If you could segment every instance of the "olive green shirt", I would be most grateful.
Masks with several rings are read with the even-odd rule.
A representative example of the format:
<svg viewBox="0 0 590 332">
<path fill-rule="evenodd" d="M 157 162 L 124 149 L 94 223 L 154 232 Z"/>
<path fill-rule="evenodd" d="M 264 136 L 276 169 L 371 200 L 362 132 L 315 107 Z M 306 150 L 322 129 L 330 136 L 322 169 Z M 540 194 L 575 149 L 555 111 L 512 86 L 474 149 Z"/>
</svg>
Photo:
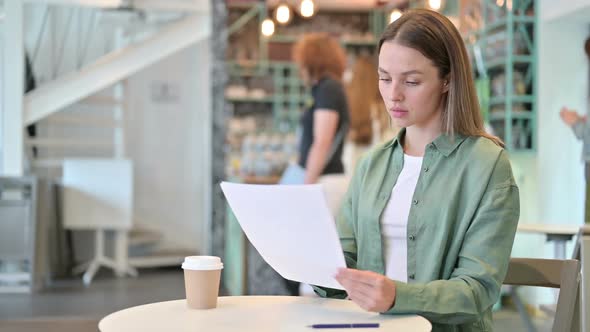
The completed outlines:
<svg viewBox="0 0 590 332">
<path fill-rule="evenodd" d="M 393 306 L 384 314 L 418 314 L 429 320 L 433 326 L 433 331 L 492 331 L 492 307 L 499 298 L 501 285 L 506 273 L 519 217 L 519 192 L 514 180 L 506 152 L 487 138 L 441 135 L 426 147 L 422 167 L 413 197 L 407 224 L 407 283 L 396 281 L 396 296 Z M 403 149 L 400 143 L 406 133 L 403 129 L 397 138 L 370 151 L 358 165 L 337 219 L 337 227 L 348 267 L 385 274 L 380 219 L 403 165 Z M 347 297 L 345 291 L 314 287 L 320 296 L 339 298 Z"/>
</svg>

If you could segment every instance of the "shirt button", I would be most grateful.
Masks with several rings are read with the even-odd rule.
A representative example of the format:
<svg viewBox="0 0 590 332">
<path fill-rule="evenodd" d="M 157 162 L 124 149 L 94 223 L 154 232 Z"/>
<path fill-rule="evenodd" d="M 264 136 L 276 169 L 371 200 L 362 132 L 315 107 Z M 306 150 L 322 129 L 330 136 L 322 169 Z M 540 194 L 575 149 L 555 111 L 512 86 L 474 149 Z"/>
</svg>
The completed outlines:
<svg viewBox="0 0 590 332">
<path fill-rule="evenodd" d="M 409 238 L 409 240 L 414 241 L 415 240 L 415 236 L 414 235 L 410 235 Z"/>
<path fill-rule="evenodd" d="M 410 274 L 409 277 L 409 279 L 415 279 L 415 275 L 414 274 Z"/>
<path fill-rule="evenodd" d="M 424 167 L 424 172 L 428 172 L 429 170 L 429 168 L 428 167 Z"/>
<path fill-rule="evenodd" d="M 418 204 L 418 200 L 413 200 L 413 204 L 416 205 Z"/>
</svg>

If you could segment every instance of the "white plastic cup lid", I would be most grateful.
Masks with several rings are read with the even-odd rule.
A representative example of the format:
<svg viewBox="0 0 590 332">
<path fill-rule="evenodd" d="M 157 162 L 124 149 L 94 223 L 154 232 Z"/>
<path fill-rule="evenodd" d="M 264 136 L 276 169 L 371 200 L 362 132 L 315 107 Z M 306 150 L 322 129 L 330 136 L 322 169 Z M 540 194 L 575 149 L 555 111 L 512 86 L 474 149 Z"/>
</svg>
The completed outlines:
<svg viewBox="0 0 590 332">
<path fill-rule="evenodd" d="M 185 258 L 182 264 L 182 269 L 195 270 L 214 270 L 223 269 L 223 264 L 220 258 L 215 256 L 189 256 Z"/>
</svg>

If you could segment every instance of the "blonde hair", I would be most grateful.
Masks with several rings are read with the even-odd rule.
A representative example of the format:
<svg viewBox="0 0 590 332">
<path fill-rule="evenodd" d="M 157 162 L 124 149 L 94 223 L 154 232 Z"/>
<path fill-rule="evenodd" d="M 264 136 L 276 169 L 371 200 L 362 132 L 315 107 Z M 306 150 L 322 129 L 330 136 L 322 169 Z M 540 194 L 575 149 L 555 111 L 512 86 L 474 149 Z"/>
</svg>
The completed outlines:
<svg viewBox="0 0 590 332">
<path fill-rule="evenodd" d="M 340 81 L 346 66 L 346 56 L 345 52 L 336 39 L 325 33 L 311 33 L 303 36 L 295 45 L 293 51 L 293 59 L 298 65 L 307 71 L 312 79 L 319 79 L 327 75 L 336 80 Z"/>
<path fill-rule="evenodd" d="M 374 103 L 382 103 L 379 93 L 378 86 L 378 77 L 376 67 L 371 56 L 359 56 L 356 60 L 352 69 L 352 78 L 347 87 L 347 91 L 350 119 L 350 127 L 349 138 L 354 142 L 360 144 L 366 144 L 370 143 L 373 135 L 372 118 L 370 111 Z"/>
<path fill-rule="evenodd" d="M 407 12 L 398 19 L 387 26 L 379 42 L 379 51 L 384 42 L 393 41 L 401 45 L 415 49 L 431 60 L 438 69 L 440 78 L 448 80 L 449 88 L 445 101 L 442 117 L 442 127 L 444 132 L 452 136 L 457 133 L 462 135 L 487 137 L 499 146 L 504 146 L 503 142 L 497 137 L 485 132 L 474 83 L 471 68 L 466 49 L 460 34 L 450 20 L 437 12 L 424 9 L 415 9 Z"/>
</svg>

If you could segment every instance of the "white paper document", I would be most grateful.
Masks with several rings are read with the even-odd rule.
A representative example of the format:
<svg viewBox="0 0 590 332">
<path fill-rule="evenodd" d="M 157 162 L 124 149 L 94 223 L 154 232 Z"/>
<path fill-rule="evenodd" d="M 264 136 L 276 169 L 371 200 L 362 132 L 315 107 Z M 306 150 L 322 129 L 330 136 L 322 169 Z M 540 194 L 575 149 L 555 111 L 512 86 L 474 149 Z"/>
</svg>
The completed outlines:
<svg viewBox="0 0 590 332">
<path fill-rule="evenodd" d="M 321 185 L 253 185 L 222 182 L 221 187 L 233 212 L 247 237 L 266 262 L 284 278 L 309 284 L 339 289 L 344 289 L 334 278 L 338 268 L 346 267 L 345 261 L 333 217 L 327 205 L 325 196 Z"/>
</svg>

